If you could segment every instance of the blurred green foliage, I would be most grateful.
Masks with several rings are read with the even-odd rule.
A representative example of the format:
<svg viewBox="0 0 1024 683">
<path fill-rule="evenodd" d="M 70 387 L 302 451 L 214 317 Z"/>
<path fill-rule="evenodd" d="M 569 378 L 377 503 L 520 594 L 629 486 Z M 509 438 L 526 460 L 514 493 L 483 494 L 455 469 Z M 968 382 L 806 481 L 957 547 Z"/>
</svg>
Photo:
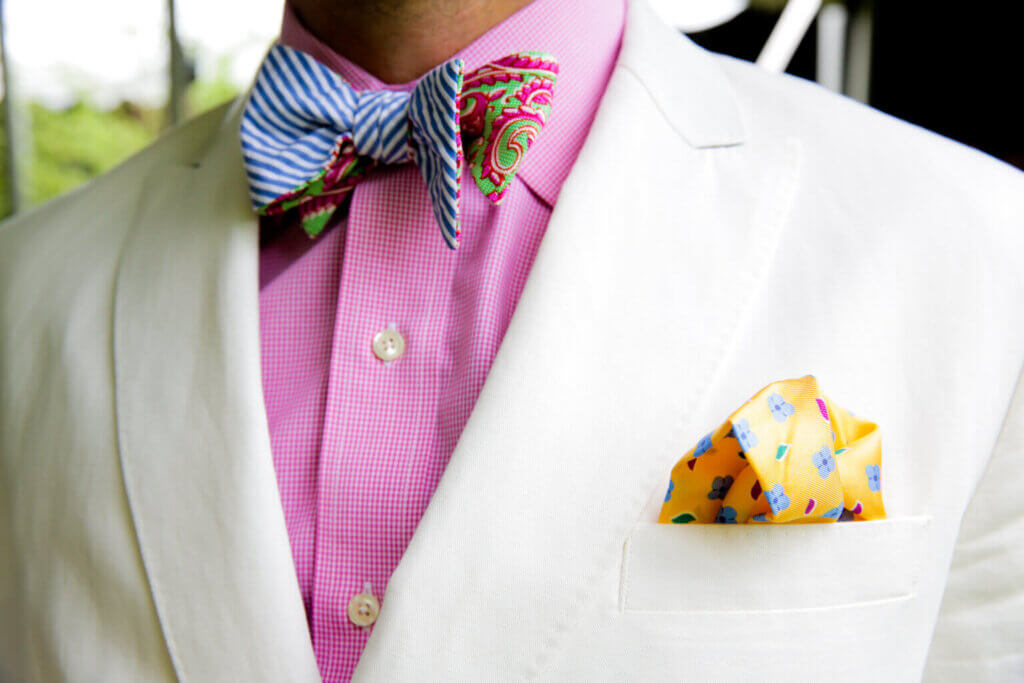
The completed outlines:
<svg viewBox="0 0 1024 683">
<path fill-rule="evenodd" d="M 110 111 L 99 111 L 87 104 L 80 102 L 63 111 L 52 111 L 33 102 L 29 108 L 32 148 L 29 161 L 30 172 L 25 192 L 29 204 L 37 204 L 67 191 L 110 168 L 154 139 L 159 131 L 162 117 L 160 113 L 137 108 L 127 103 Z"/>
<path fill-rule="evenodd" d="M 148 109 L 126 102 L 110 110 L 100 110 L 82 100 L 67 109 L 52 110 L 32 101 L 23 108 L 27 126 L 31 131 L 31 147 L 24 151 L 21 192 L 28 206 L 38 204 L 65 192 L 106 171 L 154 140 L 166 125 L 163 109 Z M 236 96 L 238 91 L 225 77 L 193 82 L 187 90 L 185 108 L 188 115 L 198 114 Z M 11 211 L 7 199 L 5 170 L 0 163 L 0 219 Z M 0 131 L 0 154 L 6 154 L 6 140 Z M 3 114 L 0 109 L 0 125 Z"/>
</svg>

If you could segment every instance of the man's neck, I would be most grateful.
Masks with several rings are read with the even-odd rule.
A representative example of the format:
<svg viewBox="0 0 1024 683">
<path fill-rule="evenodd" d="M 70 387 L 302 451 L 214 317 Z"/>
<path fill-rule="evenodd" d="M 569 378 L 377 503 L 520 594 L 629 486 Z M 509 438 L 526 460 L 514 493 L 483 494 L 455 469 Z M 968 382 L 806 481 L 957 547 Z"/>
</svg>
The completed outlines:
<svg viewBox="0 0 1024 683">
<path fill-rule="evenodd" d="M 384 82 L 391 84 L 412 81 L 447 59 L 491 28 L 533 0 L 289 0 L 298 18 L 312 34 L 329 47 Z"/>
</svg>

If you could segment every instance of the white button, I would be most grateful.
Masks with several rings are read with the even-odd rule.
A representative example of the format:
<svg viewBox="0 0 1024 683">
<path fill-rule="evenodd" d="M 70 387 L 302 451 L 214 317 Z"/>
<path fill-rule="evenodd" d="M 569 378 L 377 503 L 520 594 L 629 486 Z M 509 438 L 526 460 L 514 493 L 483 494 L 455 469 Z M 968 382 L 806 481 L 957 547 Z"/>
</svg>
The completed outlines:
<svg viewBox="0 0 1024 683">
<path fill-rule="evenodd" d="M 378 359 L 385 362 L 393 360 L 401 356 L 405 349 L 406 342 L 403 336 L 396 330 L 392 328 L 379 331 L 373 338 L 372 343 L 372 348 L 373 352 Z"/>
<path fill-rule="evenodd" d="M 350 621 L 357 626 L 365 627 L 373 624 L 379 614 L 380 608 L 380 604 L 376 597 L 367 591 L 354 595 L 349 602 L 347 610 Z"/>
</svg>

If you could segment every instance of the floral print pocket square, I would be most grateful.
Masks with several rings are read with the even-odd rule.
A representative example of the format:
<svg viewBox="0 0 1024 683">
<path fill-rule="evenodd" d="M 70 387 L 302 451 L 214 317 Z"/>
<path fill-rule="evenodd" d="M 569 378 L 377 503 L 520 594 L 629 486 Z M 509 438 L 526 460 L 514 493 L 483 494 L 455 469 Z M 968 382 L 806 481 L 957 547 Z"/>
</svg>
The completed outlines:
<svg viewBox="0 0 1024 683">
<path fill-rule="evenodd" d="M 821 392 L 813 375 L 769 384 L 735 412 L 719 427 L 705 436 L 674 466 L 658 521 L 664 523 L 758 523 L 796 523 L 870 520 L 885 518 L 880 481 L 881 440 L 878 427 L 829 401 Z"/>
</svg>

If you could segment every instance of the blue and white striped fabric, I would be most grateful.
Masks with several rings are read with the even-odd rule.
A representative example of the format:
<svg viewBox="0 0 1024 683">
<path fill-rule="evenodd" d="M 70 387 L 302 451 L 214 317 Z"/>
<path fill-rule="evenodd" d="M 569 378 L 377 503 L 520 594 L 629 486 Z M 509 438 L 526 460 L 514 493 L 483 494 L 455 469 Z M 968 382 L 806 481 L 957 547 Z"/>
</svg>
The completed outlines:
<svg viewBox="0 0 1024 683">
<path fill-rule="evenodd" d="M 388 164 L 415 161 L 424 175 L 435 216 L 447 246 L 457 248 L 459 232 L 459 192 L 462 150 L 458 121 L 458 98 L 463 82 L 463 61 L 455 58 L 426 74 L 410 93 L 387 91 L 358 92 L 334 72 L 303 52 L 278 44 L 271 48 L 261 66 L 242 115 L 241 143 L 253 207 L 257 211 L 319 177 L 335 160 L 342 142 L 351 141 L 357 154 Z"/>
</svg>

